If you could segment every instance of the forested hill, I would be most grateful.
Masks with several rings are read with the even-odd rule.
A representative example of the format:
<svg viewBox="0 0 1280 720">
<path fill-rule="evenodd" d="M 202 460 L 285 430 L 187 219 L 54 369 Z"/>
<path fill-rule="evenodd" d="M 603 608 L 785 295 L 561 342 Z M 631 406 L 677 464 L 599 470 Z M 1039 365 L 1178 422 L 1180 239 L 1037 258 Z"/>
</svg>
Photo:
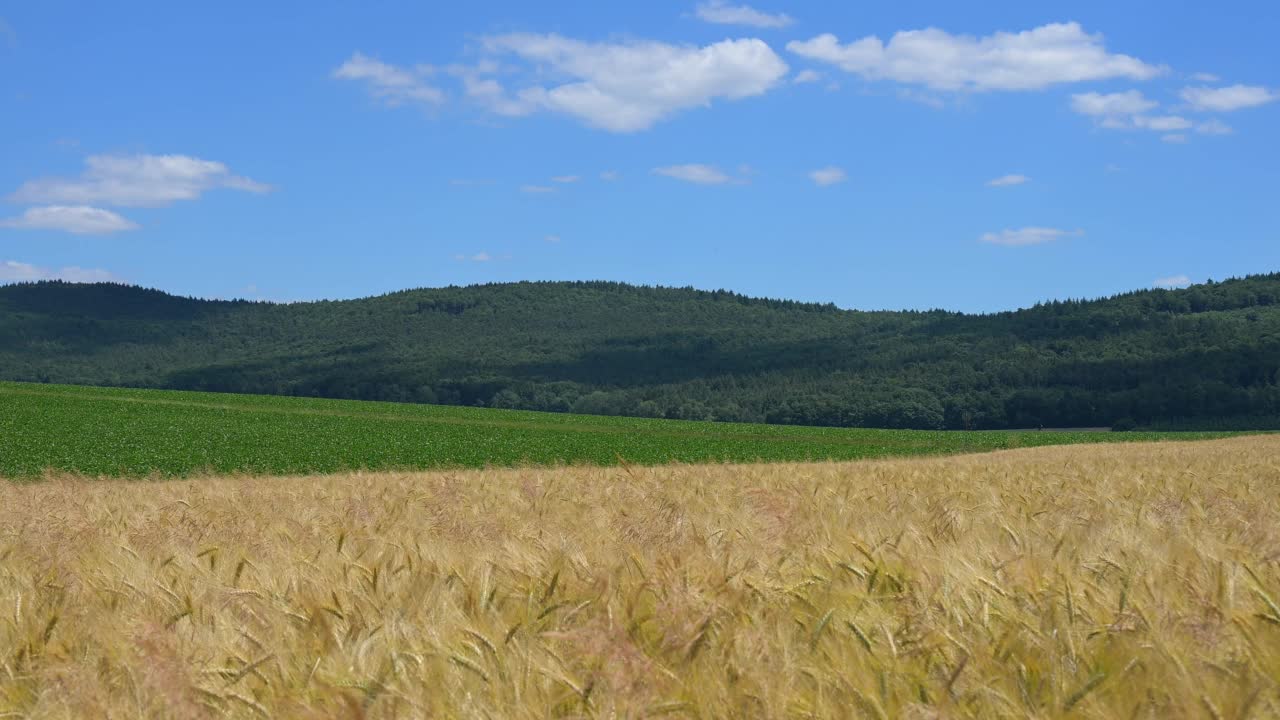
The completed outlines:
<svg viewBox="0 0 1280 720">
<path fill-rule="evenodd" d="M 1015 312 L 976 316 L 945 312 L 859 312 L 823 305 L 747 298 L 733 293 L 642 287 L 603 282 L 506 284 L 406 291 L 369 299 L 291 304 L 196 300 L 123 285 L 48 282 L 0 286 L 0 379 L 492 406 L 557 411 L 821 425 L 929 428 L 964 428 L 1130 426 L 1226 428 L 1280 427 L 1280 273 L 1199 285 L 1183 290 L 1139 291 L 1102 300 L 1054 302 Z"/>
</svg>

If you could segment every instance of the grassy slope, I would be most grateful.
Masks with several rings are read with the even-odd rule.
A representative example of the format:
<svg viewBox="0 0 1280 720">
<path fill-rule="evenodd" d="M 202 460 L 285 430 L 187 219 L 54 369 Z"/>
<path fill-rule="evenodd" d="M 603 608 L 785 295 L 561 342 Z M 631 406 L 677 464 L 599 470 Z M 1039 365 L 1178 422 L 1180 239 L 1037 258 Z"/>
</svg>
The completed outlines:
<svg viewBox="0 0 1280 720">
<path fill-rule="evenodd" d="M 1034 445 L 1168 439 L 1200 439 L 1219 436 L 1211 433 L 981 432 L 894 431 L 652 420 L 451 407 L 184 392 L 0 383 L 0 476 L 29 477 L 50 469 L 96 475 L 182 475 L 204 471 L 228 473 L 325 473 L 356 469 L 397 469 L 567 463 L 615 464 L 620 460 L 644 465 L 675 462 L 838 460 L 890 456 L 973 452 Z"/>
<path fill-rule="evenodd" d="M 1280 465 L 1280 437 L 1211 442 L 1046 448 L 960 457 L 847 464 L 533 469 L 280 478 L 267 482 L 213 477 L 159 484 L 58 481 L 0 488 L 0 716 L 43 718 L 641 718 L 1280 718 Z"/>
</svg>

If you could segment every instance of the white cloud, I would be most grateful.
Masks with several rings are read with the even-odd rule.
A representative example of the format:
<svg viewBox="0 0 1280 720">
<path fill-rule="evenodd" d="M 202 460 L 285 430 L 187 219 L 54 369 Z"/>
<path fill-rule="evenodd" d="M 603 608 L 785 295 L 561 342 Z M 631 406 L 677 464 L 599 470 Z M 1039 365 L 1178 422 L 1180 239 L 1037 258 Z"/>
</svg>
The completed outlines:
<svg viewBox="0 0 1280 720">
<path fill-rule="evenodd" d="M 1180 133 L 1170 133 L 1172 134 L 1167 134 L 1161 137 L 1161 140 L 1166 143 L 1175 144 L 1185 144 L 1188 140 L 1187 135 Z"/>
<path fill-rule="evenodd" d="M 702 164 L 684 164 L 656 168 L 652 171 L 656 174 L 696 184 L 711 185 L 725 184 L 730 182 L 731 178 L 719 169 L 713 166 Z"/>
<path fill-rule="evenodd" d="M 1077 22 L 1044 25 L 1021 33 L 998 32 L 981 38 L 965 35 L 953 35 L 936 28 L 898 32 L 886 44 L 874 35 L 843 45 L 834 34 L 819 35 L 807 41 L 793 41 L 786 46 L 792 52 L 811 59 L 827 62 L 870 80 L 886 79 L 904 83 L 924 85 L 937 90 L 1005 91 L 1042 89 L 1054 84 L 1118 78 L 1146 80 L 1162 73 L 1164 69 L 1125 55 L 1108 53 L 1101 35 L 1086 34 Z"/>
<path fill-rule="evenodd" d="M 561 242 L 562 238 L 558 235 L 548 235 L 543 238 L 545 242 L 553 244 L 557 244 Z"/>
<path fill-rule="evenodd" d="M 1159 102 L 1147 99 L 1140 91 L 1131 91 L 1103 94 L 1094 92 L 1072 95 L 1071 107 L 1075 112 L 1097 118 L 1101 127 L 1112 129 L 1140 129 L 1168 133 L 1190 129 L 1195 124 L 1186 118 L 1175 115 L 1148 115 L 1147 113 L 1159 107 Z M 1179 142 L 1179 138 L 1185 141 L 1185 136 L 1174 134 L 1163 137 L 1168 142 Z"/>
<path fill-rule="evenodd" d="M 812 69 L 807 69 L 798 73 L 792 81 L 797 84 L 802 84 L 818 82 L 822 79 L 822 74 Z"/>
<path fill-rule="evenodd" d="M 1067 231 L 1059 229 L 1039 227 L 1027 227 L 1019 229 L 1006 229 L 997 233 L 986 233 L 979 240 L 984 243 L 1014 247 L 1037 245 L 1051 242 L 1060 238 L 1075 235 L 1083 235 L 1083 231 Z"/>
<path fill-rule="evenodd" d="M 756 39 L 725 40 L 705 47 L 678 46 L 659 42 L 611 43 L 588 43 L 560 36 L 518 33 L 485 38 L 484 47 L 488 52 L 514 54 L 536 68 L 540 75 L 559 75 L 567 80 L 560 84 L 526 86 L 510 96 L 493 80 L 487 95 L 490 108 L 511 104 L 512 115 L 542 110 L 569 114 L 591 126 L 615 132 L 641 131 L 682 110 L 708 106 L 715 99 L 735 100 L 763 94 L 776 85 L 790 68 L 763 41 Z"/>
<path fill-rule="evenodd" d="M 556 192 L 556 189 L 552 187 L 539 185 L 523 185 L 520 189 L 522 193 L 533 194 L 547 194 Z"/>
<path fill-rule="evenodd" d="M 496 258 L 489 253 L 483 251 L 472 255 L 460 254 L 454 254 L 454 259 L 461 262 L 475 262 L 479 263 L 490 262 Z M 509 259 L 509 256 L 504 256 L 500 259 Z"/>
<path fill-rule="evenodd" d="M 1193 126 L 1192 122 L 1180 116 L 1160 116 L 1152 117 L 1139 115 L 1132 118 L 1133 125 L 1138 128 L 1164 132 L 1189 129 Z"/>
<path fill-rule="evenodd" d="M 461 75 L 466 95 L 493 113 L 507 117 L 522 117 L 535 112 L 538 108 L 533 95 L 525 92 L 516 97 L 509 96 L 503 86 L 495 79 L 481 77 L 478 73 L 486 70 L 467 69 Z"/>
<path fill-rule="evenodd" d="M 784 28 L 794 23 L 794 19 L 783 13 L 772 14 L 760 11 L 747 5 L 731 5 L 725 0 L 710 0 L 699 4 L 696 9 L 697 16 L 704 21 L 717 24 L 742 25 L 760 28 Z"/>
<path fill-rule="evenodd" d="M 617 171 L 609 170 L 600 173 L 600 179 L 607 182 L 612 182 L 618 180 L 622 176 Z"/>
<path fill-rule="evenodd" d="M 445 103 L 445 95 L 441 90 L 425 83 L 423 78 L 432 74 L 432 69 L 424 66 L 411 69 L 387 64 L 356 51 L 347 61 L 333 72 L 333 77 L 366 82 L 371 94 L 392 108 L 407 103 L 417 103 L 431 105 L 439 105 Z"/>
<path fill-rule="evenodd" d="M 121 282 L 120 278 L 105 270 L 99 269 L 89 269 L 73 266 L 56 269 L 51 269 L 9 260 L 0 262 L 0 283 L 19 282 L 34 282 L 44 280 L 59 280 L 76 283 Z"/>
<path fill-rule="evenodd" d="M 107 234 L 136 229 L 138 225 L 111 211 L 87 206 L 60 206 L 58 205 L 29 208 L 19 217 L 0 220 L 0 228 L 27 230 L 53 230 L 69 232 L 75 234 Z"/>
<path fill-rule="evenodd" d="M 899 88 L 896 95 L 901 99 L 921 104 L 936 109 L 940 109 L 946 107 L 946 102 L 941 98 L 932 92 L 926 91 L 922 92 L 912 88 Z"/>
<path fill-rule="evenodd" d="M 1094 92 L 1074 94 L 1071 101 L 1072 108 L 1076 113 L 1092 116 L 1110 116 L 1135 115 L 1147 112 L 1159 106 L 1157 102 L 1147 99 L 1139 90 L 1104 94 Z"/>
<path fill-rule="evenodd" d="M 1010 174 L 987 181 L 986 185 L 990 187 L 1003 187 L 1020 185 L 1029 182 L 1030 178 L 1024 175 L 1018 174 Z"/>
<path fill-rule="evenodd" d="M 815 170 L 809 173 L 810 179 L 817 185 L 821 187 L 826 187 L 847 181 L 847 172 L 841 168 L 834 166 L 827 167 Z"/>
<path fill-rule="evenodd" d="M 1173 289 L 1186 287 L 1192 284 L 1192 280 L 1185 274 L 1174 275 L 1174 276 L 1159 278 L 1152 283 L 1154 287 L 1166 289 Z"/>
<path fill-rule="evenodd" d="M 225 164 L 182 155 L 97 155 L 86 158 L 87 169 L 77 178 L 47 178 L 26 182 L 7 199 L 20 203 L 81 204 L 103 204 L 119 206 L 163 206 L 179 200 L 193 200 L 210 189 L 225 188 L 263 194 L 272 190 L 271 186 L 232 174 Z"/>
<path fill-rule="evenodd" d="M 1237 84 L 1232 86 L 1219 88 L 1201 87 L 1185 87 L 1180 93 L 1181 98 L 1197 110 L 1226 112 L 1268 104 L 1280 99 L 1280 92 L 1276 92 L 1264 87 Z"/>
<path fill-rule="evenodd" d="M 575 175 L 564 175 L 562 176 L 557 176 L 550 178 L 554 182 L 564 184 L 570 184 L 579 182 L 582 177 Z"/>
<path fill-rule="evenodd" d="M 1220 81 L 1220 77 L 1211 73 L 1199 72 L 1191 75 L 1190 79 L 1197 82 L 1208 83 L 1215 83 Z"/>
<path fill-rule="evenodd" d="M 1213 119 L 1200 124 L 1196 128 L 1196 132 L 1201 134 L 1212 135 L 1228 135 L 1234 133 L 1234 129 L 1228 125 L 1216 119 Z"/>
</svg>

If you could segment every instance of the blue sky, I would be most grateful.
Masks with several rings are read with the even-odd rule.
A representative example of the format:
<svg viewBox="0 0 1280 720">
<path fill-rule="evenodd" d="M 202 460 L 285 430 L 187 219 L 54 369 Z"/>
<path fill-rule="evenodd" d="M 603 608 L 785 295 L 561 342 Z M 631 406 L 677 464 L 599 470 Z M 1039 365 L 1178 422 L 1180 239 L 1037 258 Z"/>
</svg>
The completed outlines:
<svg viewBox="0 0 1280 720">
<path fill-rule="evenodd" d="M 411 287 L 532 279 L 596 279 L 716 288 L 865 308 L 1009 309 L 1036 302 L 1280 270 L 1280 10 L 1269 2 L 843 3 L 786 0 L 648 2 L 294 3 L 42 2 L 0 2 L 0 282 L 40 278 L 115 279 L 188 295 L 286 300 L 358 297 Z"/>
</svg>

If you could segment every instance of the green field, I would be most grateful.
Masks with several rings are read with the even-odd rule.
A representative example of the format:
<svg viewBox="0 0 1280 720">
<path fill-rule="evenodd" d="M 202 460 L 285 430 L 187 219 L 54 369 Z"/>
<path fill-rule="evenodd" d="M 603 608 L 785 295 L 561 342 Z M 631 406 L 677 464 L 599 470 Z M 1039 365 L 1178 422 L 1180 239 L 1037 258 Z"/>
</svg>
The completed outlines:
<svg viewBox="0 0 1280 720">
<path fill-rule="evenodd" d="M 52 470 L 96 476 L 179 476 L 205 472 L 269 474 L 321 473 L 360 469 L 381 470 L 516 465 L 725 462 L 832 460 L 970 452 L 1053 444 L 1223 437 L 1227 433 L 1131 433 L 1007 431 L 977 432 L 879 430 L 691 422 L 353 401 L 13 383 L 0 383 L 0 477 L 31 478 Z"/>
</svg>

